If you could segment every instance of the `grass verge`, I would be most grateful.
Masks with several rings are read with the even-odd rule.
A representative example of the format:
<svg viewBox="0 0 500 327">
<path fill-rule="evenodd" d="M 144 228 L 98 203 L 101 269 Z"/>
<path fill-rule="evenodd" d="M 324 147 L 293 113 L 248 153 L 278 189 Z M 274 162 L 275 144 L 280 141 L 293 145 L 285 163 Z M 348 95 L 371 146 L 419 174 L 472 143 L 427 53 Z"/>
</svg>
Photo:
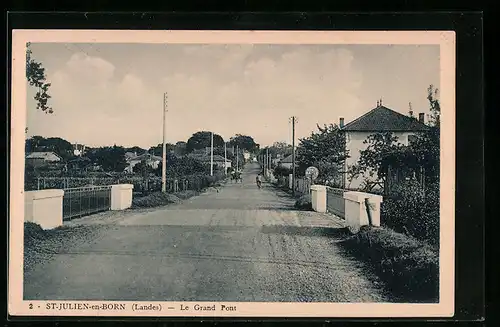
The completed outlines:
<svg viewBox="0 0 500 327">
<path fill-rule="evenodd" d="M 362 227 L 358 233 L 337 243 L 351 255 L 367 263 L 373 271 L 386 285 L 393 295 L 407 302 L 420 303 L 439 302 L 439 255 L 433 248 L 413 238 L 386 228 L 374 227 Z"/>
<path fill-rule="evenodd" d="M 295 203 L 294 207 L 297 209 L 302 210 L 310 211 L 313 210 L 312 207 L 311 196 L 307 194 L 305 195 L 303 195 L 299 196 Z"/>
<path fill-rule="evenodd" d="M 51 260 L 52 256 L 78 244 L 83 244 L 95 238 L 98 232 L 104 228 L 103 226 L 75 226 L 71 227 L 63 226 L 49 230 L 43 230 L 40 225 L 30 222 L 25 222 L 24 227 L 24 271 L 28 272 L 32 270 L 35 265 Z"/>
</svg>

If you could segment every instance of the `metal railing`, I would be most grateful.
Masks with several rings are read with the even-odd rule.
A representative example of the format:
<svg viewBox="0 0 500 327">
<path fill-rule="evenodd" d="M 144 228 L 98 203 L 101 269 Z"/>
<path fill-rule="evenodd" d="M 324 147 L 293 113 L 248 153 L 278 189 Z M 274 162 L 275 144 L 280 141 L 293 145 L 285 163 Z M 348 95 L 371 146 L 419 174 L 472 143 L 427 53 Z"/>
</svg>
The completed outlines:
<svg viewBox="0 0 500 327">
<path fill-rule="evenodd" d="M 68 220 L 104 211 L 111 210 L 111 186 L 89 186 L 91 187 L 70 188 L 64 189 L 63 202 L 63 220 Z"/>
<path fill-rule="evenodd" d="M 125 176 L 123 177 L 36 177 L 29 180 L 25 180 L 25 190 L 31 190 L 54 189 L 66 189 L 96 186 L 104 186 L 116 184 L 134 184 L 134 192 L 156 192 L 161 190 L 161 178 L 152 176 L 144 178 L 137 176 Z M 168 178 L 166 182 L 167 191 L 173 193 L 181 191 L 193 190 L 198 191 L 210 186 L 211 182 L 217 182 L 225 178 L 223 173 L 217 173 L 213 176 L 201 175 L 181 176 L 173 178 Z"/>
<path fill-rule="evenodd" d="M 345 201 L 343 196 L 345 191 L 342 189 L 327 187 L 327 211 L 341 218 L 345 219 Z"/>
</svg>

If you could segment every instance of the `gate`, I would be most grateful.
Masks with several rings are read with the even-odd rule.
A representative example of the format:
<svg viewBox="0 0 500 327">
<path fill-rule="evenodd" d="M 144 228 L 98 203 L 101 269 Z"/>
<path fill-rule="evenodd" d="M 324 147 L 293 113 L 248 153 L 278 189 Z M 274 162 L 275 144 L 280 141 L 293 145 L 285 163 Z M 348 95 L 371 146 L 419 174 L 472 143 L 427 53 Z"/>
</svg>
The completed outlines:
<svg viewBox="0 0 500 327">
<path fill-rule="evenodd" d="M 344 190 L 342 189 L 327 187 L 327 211 L 343 219 L 345 219 L 345 201 L 343 197 L 344 193 Z"/>
<path fill-rule="evenodd" d="M 111 208 L 111 186 L 91 186 L 87 187 L 73 188 L 64 189 L 63 202 L 63 220 L 70 220 L 76 218 L 112 209 Z"/>
</svg>

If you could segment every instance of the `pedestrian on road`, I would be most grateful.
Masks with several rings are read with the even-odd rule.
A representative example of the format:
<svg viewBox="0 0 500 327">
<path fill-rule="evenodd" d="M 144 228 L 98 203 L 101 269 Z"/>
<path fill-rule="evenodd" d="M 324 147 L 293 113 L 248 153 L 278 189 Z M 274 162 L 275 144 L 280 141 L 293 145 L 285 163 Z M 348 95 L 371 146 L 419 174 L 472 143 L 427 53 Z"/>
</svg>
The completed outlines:
<svg viewBox="0 0 500 327">
<path fill-rule="evenodd" d="M 262 178 L 260 172 L 256 177 L 256 182 L 259 189 L 261 189 L 262 182 Z"/>
</svg>

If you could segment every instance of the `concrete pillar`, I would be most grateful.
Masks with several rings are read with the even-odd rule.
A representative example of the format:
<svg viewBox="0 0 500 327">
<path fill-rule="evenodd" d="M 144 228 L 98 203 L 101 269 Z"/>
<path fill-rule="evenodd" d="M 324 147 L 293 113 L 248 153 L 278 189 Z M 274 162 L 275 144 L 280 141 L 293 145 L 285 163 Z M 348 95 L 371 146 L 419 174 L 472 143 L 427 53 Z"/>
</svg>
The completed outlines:
<svg viewBox="0 0 500 327">
<path fill-rule="evenodd" d="M 293 189 L 293 175 L 291 174 L 289 174 L 288 185 L 289 189 Z"/>
<path fill-rule="evenodd" d="M 368 203 L 369 211 L 371 216 L 372 226 L 380 226 L 380 206 L 383 201 L 383 196 L 368 193 L 351 191 L 344 193 L 345 205 L 345 217 L 347 225 L 353 232 L 357 232 L 361 226 L 369 225 L 369 219 L 365 199 L 368 199 Z"/>
<path fill-rule="evenodd" d="M 63 222 L 63 199 L 64 191 L 60 189 L 45 189 L 47 190 L 29 191 L 25 192 L 25 222 L 32 222 L 40 225 L 44 229 L 50 229 L 62 226 Z"/>
<path fill-rule="evenodd" d="M 132 198 L 133 184 L 119 184 L 117 185 L 112 185 L 111 192 L 111 210 L 123 210 L 131 207 L 132 203 Z"/>
<path fill-rule="evenodd" d="M 317 212 L 326 213 L 327 211 L 327 190 L 326 186 L 320 185 L 312 185 L 310 189 L 311 189 L 311 201 L 313 210 Z"/>
</svg>

